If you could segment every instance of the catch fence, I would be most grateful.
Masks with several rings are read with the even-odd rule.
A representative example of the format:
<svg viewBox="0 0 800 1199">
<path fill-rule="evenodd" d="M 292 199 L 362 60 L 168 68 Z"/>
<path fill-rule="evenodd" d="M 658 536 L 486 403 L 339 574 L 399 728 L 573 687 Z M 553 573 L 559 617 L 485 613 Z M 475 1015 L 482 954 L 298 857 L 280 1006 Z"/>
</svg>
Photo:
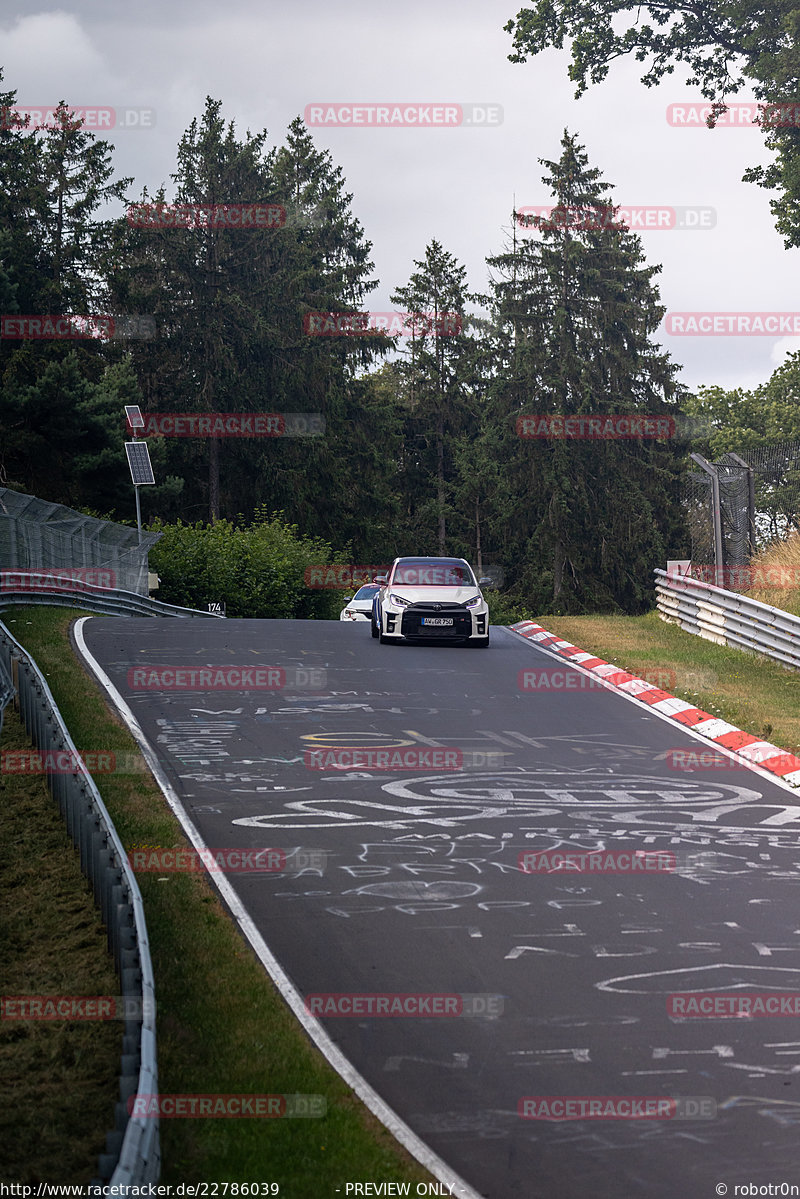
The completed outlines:
<svg viewBox="0 0 800 1199">
<path fill-rule="evenodd" d="M 148 596 L 148 551 L 160 537 L 161 533 L 143 533 L 140 544 L 136 528 L 86 515 L 63 505 L 49 502 L 8 488 L 0 488 L 0 570 L 35 570 L 60 569 L 71 570 L 102 569 L 114 577 L 113 588 Z"/>
</svg>

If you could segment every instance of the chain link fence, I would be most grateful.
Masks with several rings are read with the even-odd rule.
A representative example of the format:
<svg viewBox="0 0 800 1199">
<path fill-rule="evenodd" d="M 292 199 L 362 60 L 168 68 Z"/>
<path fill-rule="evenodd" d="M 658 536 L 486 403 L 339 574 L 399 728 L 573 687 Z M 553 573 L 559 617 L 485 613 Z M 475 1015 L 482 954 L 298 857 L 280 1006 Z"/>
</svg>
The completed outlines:
<svg viewBox="0 0 800 1199">
<path fill-rule="evenodd" d="M 705 472 L 698 470 L 688 472 L 684 494 L 684 500 L 691 543 L 690 561 L 709 565 L 715 561 L 713 495 L 711 477 Z"/>
<path fill-rule="evenodd" d="M 792 440 L 752 449 L 740 454 L 726 453 L 716 462 L 709 462 L 697 454 L 690 455 L 699 469 L 689 471 L 684 496 L 691 541 L 691 558 L 693 562 L 718 566 L 738 566 L 748 564 L 755 553 L 775 540 L 783 539 L 794 529 L 800 528 L 800 442 Z"/>
<path fill-rule="evenodd" d="M 57 569 L 103 571 L 108 581 L 103 585 L 148 596 L 148 551 L 162 534 L 158 533 L 143 533 L 140 545 L 136 529 L 86 515 L 66 507 L 6 488 L 0 488 L 0 571 L 32 571 Z"/>
</svg>

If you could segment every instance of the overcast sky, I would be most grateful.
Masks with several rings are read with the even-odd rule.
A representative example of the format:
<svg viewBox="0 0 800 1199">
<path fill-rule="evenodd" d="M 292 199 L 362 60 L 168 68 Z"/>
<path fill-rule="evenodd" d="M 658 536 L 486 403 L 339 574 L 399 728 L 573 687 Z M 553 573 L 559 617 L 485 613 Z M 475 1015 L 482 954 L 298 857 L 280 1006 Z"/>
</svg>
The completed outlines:
<svg viewBox="0 0 800 1199">
<path fill-rule="evenodd" d="M 50 106 L 62 98 L 75 105 L 154 109 L 155 127 L 113 131 L 117 174 L 135 176 L 132 196 L 170 182 L 177 142 L 192 118 L 201 114 L 206 94 L 222 100 L 224 117 L 235 120 L 240 131 L 268 129 L 271 144 L 281 144 L 288 123 L 314 102 L 491 104 L 502 108 L 502 123 L 480 128 L 314 128 L 313 137 L 342 168 L 358 215 L 372 244 L 378 288 L 369 301 L 373 310 L 390 309 L 389 292 L 405 283 L 433 237 L 466 266 L 471 290 L 487 290 L 486 257 L 502 249 L 514 200 L 518 207 L 548 203 L 538 158 L 556 159 L 564 127 L 576 134 L 614 191 L 614 202 L 627 206 L 696 206 L 713 210 L 714 228 L 644 230 L 641 234 L 648 262 L 664 264 L 658 283 L 667 311 L 800 311 L 797 295 L 798 250 L 786 251 L 769 212 L 769 193 L 740 179 L 746 167 L 768 160 L 758 128 L 684 129 L 667 124 L 667 105 L 702 100 L 679 71 L 657 89 L 640 85 L 641 65 L 623 60 L 612 68 L 608 79 L 576 101 L 567 74 L 568 52 L 549 51 L 522 66 L 507 62 L 512 40 L 502 29 L 519 5 L 477 0 L 407 0 L 392 6 L 369 0 L 308 0 L 300 7 L 254 0 L 142 0 L 123 6 L 108 0 L 75 0 L 56 7 L 0 0 L 0 66 L 20 105 Z M 656 337 L 682 367 L 683 383 L 751 387 L 766 380 L 800 338 L 761 336 L 673 336 L 663 326 Z"/>
</svg>

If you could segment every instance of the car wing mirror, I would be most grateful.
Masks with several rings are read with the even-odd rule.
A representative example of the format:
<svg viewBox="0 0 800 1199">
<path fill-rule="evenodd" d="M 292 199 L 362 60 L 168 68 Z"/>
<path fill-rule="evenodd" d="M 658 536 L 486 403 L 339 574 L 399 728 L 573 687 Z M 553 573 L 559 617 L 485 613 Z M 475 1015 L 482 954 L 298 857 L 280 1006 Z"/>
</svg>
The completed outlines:
<svg viewBox="0 0 800 1199">
<path fill-rule="evenodd" d="M 384 574 L 382 575 L 376 575 L 373 581 L 377 584 L 385 585 L 388 581 L 388 576 Z"/>
</svg>

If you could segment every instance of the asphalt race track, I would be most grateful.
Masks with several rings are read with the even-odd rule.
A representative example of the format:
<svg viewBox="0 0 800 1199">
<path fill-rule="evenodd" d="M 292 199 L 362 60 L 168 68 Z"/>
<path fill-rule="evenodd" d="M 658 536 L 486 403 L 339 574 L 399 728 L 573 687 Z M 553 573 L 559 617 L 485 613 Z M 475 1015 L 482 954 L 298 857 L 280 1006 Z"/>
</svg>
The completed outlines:
<svg viewBox="0 0 800 1199">
<path fill-rule="evenodd" d="M 733 765 L 687 772 L 674 768 L 670 749 L 700 750 L 703 742 L 505 629 L 493 629 L 491 648 L 380 646 L 363 623 L 89 618 L 82 627 L 87 647 L 126 699 L 207 847 L 283 848 L 297 869 L 227 874 L 272 952 L 301 994 L 459 995 L 475 1015 L 322 1017 L 324 1027 L 361 1074 L 422 1139 L 478 1193 L 496 1199 L 520 1197 L 712 1196 L 745 1184 L 800 1184 L 800 1016 L 678 1018 L 667 1009 L 673 993 L 800 995 L 800 795 L 755 771 Z M 133 668 L 280 667 L 286 684 L 273 690 L 153 690 L 151 672 L 128 674 Z M 461 769 L 308 768 L 307 752 L 356 747 L 428 750 L 438 746 L 463 752 Z M 649 1097 L 657 1118 L 522 1118 L 524 1097 Z M 659 870 L 593 871 L 521 869 L 520 853 L 614 851 L 621 869 L 634 851 L 666 851 Z M 519 689 L 522 669 L 535 670 L 536 690 Z"/>
</svg>

